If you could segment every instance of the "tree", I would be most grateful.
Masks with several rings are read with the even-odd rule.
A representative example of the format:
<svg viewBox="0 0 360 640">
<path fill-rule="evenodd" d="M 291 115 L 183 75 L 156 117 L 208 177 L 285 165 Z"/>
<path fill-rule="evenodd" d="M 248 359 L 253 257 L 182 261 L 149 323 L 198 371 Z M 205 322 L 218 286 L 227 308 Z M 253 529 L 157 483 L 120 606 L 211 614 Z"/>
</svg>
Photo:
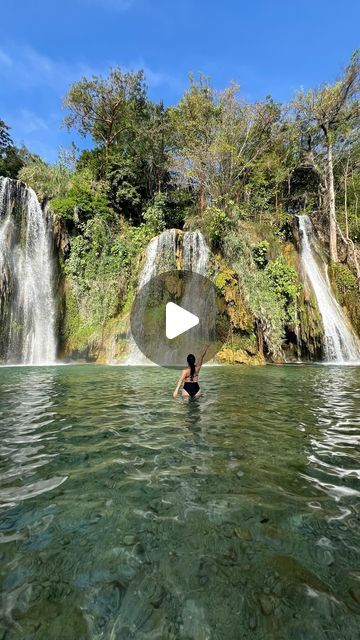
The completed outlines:
<svg viewBox="0 0 360 640">
<path fill-rule="evenodd" d="M 95 143 L 103 146 L 105 150 L 105 169 L 107 169 L 110 145 L 120 144 L 124 147 L 131 145 L 132 135 L 136 124 L 145 106 L 146 90 L 143 71 L 122 73 L 121 68 L 117 67 L 110 70 L 109 76 L 105 78 L 94 76 L 90 79 L 84 78 L 72 85 L 62 105 L 70 111 L 69 115 L 65 117 L 64 122 L 68 129 L 74 128 L 84 137 L 90 135 Z"/>
<path fill-rule="evenodd" d="M 238 96 L 239 86 L 233 85 L 219 95 L 220 115 L 215 137 L 214 150 L 214 177 L 212 185 L 214 199 L 223 206 L 225 200 L 231 199 L 237 203 L 244 202 L 249 202 L 252 190 L 257 190 L 259 186 L 256 182 L 255 174 L 259 174 L 259 169 L 266 154 L 271 151 L 273 127 L 280 117 L 280 107 L 270 98 L 252 104 L 248 104 Z"/>
<path fill-rule="evenodd" d="M 10 127 L 0 118 L 0 175 L 6 177 L 17 178 L 19 170 L 21 169 L 24 163 L 19 150 L 14 145 L 10 135 L 9 136 Z"/>
<path fill-rule="evenodd" d="M 360 54 L 357 50 L 353 55 L 350 62 L 343 75 L 336 83 L 306 92 L 300 92 L 295 99 L 294 106 L 299 118 L 303 136 L 307 139 L 307 148 L 305 154 L 306 162 L 311 165 L 318 173 L 321 179 L 326 197 L 329 227 L 329 240 L 330 260 L 338 262 L 337 243 L 337 225 L 335 201 L 334 168 L 334 149 L 341 138 L 345 129 L 354 126 L 359 119 L 360 113 L 359 101 L 360 83 Z"/>
<path fill-rule="evenodd" d="M 133 139 L 131 147 L 126 148 L 118 144 L 112 145 L 109 156 L 108 175 L 109 196 L 112 203 L 120 214 L 136 223 L 140 223 L 142 219 L 142 213 L 153 201 L 156 194 L 160 194 L 166 189 L 170 182 L 169 161 L 169 150 L 171 142 L 171 129 L 167 110 L 160 104 L 154 104 L 148 100 L 133 132 Z"/>
<path fill-rule="evenodd" d="M 1 119 L 0 120 L 0 154 L 2 155 L 6 149 L 9 149 L 7 148 L 13 145 L 13 144 L 12 140 L 9 134 L 10 127 Z"/>
<path fill-rule="evenodd" d="M 204 212 L 212 175 L 213 165 L 211 152 L 215 137 L 217 123 L 220 111 L 219 106 L 216 102 L 214 92 L 210 86 L 207 78 L 201 75 L 197 82 L 190 75 L 190 86 L 176 107 L 170 108 L 170 117 L 174 130 L 175 144 L 172 155 L 173 169 L 180 183 L 195 187 L 198 191 L 200 215 Z"/>
<path fill-rule="evenodd" d="M 155 104 L 147 100 L 146 115 L 139 130 L 138 141 L 138 150 L 141 155 L 141 159 L 146 178 L 146 188 L 150 199 L 154 198 L 155 192 L 161 193 L 169 181 L 170 157 L 170 150 L 173 145 L 173 133 L 169 116 L 169 111 L 164 107 L 163 103 Z"/>
</svg>

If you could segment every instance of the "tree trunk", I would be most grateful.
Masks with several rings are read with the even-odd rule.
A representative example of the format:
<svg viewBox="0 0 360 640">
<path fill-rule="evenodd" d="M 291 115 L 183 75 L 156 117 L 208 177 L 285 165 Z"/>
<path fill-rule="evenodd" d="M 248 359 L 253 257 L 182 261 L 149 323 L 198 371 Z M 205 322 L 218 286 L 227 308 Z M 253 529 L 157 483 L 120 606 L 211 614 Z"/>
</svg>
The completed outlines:
<svg viewBox="0 0 360 640">
<path fill-rule="evenodd" d="M 336 220 L 335 197 L 333 165 L 332 144 L 328 138 L 327 143 L 327 159 L 328 181 L 328 192 L 329 214 L 329 240 L 330 260 L 333 262 L 338 262 L 337 243 L 337 227 Z"/>
<path fill-rule="evenodd" d="M 107 178 L 108 165 L 109 149 L 109 145 L 108 141 L 105 141 L 105 178 Z"/>
<path fill-rule="evenodd" d="M 204 174 L 201 174 L 199 188 L 199 208 L 201 216 L 204 212 L 206 207 L 205 188 L 205 181 L 203 175 Z"/>
<path fill-rule="evenodd" d="M 279 197 L 278 188 L 276 185 L 275 192 L 275 216 L 277 223 L 280 223 L 279 206 Z"/>
<path fill-rule="evenodd" d="M 349 165 L 349 158 L 348 156 L 346 165 L 344 171 L 344 201 L 345 223 L 345 234 L 347 239 L 349 239 L 348 215 L 347 199 L 347 184 Z"/>
<path fill-rule="evenodd" d="M 357 225 L 358 220 L 357 216 L 358 208 L 358 197 L 355 184 L 354 175 L 354 171 L 352 170 L 351 172 L 352 184 L 355 200 L 355 220 Z"/>
</svg>

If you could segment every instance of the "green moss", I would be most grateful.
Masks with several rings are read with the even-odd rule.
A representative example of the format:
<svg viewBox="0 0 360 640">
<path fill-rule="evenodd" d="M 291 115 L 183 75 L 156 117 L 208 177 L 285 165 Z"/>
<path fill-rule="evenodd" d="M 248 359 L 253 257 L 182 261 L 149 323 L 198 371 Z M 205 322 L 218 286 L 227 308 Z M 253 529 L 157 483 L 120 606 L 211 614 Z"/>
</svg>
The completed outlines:
<svg viewBox="0 0 360 640">
<path fill-rule="evenodd" d="M 68 285 L 65 292 L 65 304 L 62 341 L 64 345 L 64 351 L 67 356 L 73 352 L 81 352 L 87 349 L 89 342 L 93 341 L 98 328 L 93 324 L 87 323 L 80 311 L 77 300 L 73 292 Z"/>
<path fill-rule="evenodd" d="M 353 326 L 360 336 L 360 300 L 358 284 L 354 274 L 347 265 L 340 263 L 331 263 L 329 266 L 329 277 L 333 287 L 337 300 L 345 309 Z"/>
<path fill-rule="evenodd" d="M 358 290 L 356 278 L 352 271 L 351 271 L 347 265 L 340 263 L 331 263 L 329 267 L 329 275 L 331 279 L 336 285 L 338 295 L 344 298 L 350 293 L 351 295 Z"/>
<path fill-rule="evenodd" d="M 221 292 L 226 303 L 225 315 L 227 316 L 227 322 L 230 320 L 232 330 L 239 330 L 251 333 L 254 327 L 254 318 L 243 295 L 239 282 L 238 276 L 236 272 L 225 264 L 215 276 L 215 284 Z"/>
</svg>

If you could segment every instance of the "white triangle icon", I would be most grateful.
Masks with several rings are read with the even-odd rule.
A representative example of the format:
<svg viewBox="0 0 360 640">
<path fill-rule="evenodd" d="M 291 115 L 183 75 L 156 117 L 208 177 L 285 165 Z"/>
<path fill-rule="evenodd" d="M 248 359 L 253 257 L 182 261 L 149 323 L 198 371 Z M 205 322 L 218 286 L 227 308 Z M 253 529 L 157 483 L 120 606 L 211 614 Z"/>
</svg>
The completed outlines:
<svg viewBox="0 0 360 640">
<path fill-rule="evenodd" d="M 171 340 L 199 324 L 199 318 L 195 315 L 183 308 L 171 302 L 166 304 L 166 337 Z"/>
</svg>

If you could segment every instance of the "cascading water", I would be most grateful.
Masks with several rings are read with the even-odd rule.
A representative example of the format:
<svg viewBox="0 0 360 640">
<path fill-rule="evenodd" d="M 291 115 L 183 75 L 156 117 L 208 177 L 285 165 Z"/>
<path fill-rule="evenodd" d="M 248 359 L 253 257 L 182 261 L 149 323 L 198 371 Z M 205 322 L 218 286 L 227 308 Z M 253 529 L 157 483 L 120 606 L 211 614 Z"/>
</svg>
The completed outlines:
<svg viewBox="0 0 360 640">
<path fill-rule="evenodd" d="M 313 227 L 310 218 L 304 214 L 297 217 L 301 236 L 301 257 L 305 272 L 311 284 L 316 297 L 324 328 L 324 352 L 326 361 L 341 362 L 360 361 L 360 353 L 359 342 L 350 327 L 339 304 L 334 297 L 328 277 L 326 264 L 320 261 L 316 249 L 313 233 Z"/>
<path fill-rule="evenodd" d="M 176 267 L 176 229 L 170 229 L 153 238 L 147 246 L 145 262 L 140 276 L 138 289 L 141 289 L 153 277 L 162 271 L 169 270 Z M 131 335 L 129 335 L 128 355 L 124 364 L 133 365 L 148 365 L 152 364 L 142 353 Z M 140 317 L 136 320 L 141 324 L 144 319 Z"/>
<path fill-rule="evenodd" d="M 165 231 L 151 240 L 147 248 L 145 262 L 139 280 L 139 289 L 143 287 L 151 278 L 165 272 L 178 268 L 204 275 L 209 261 L 209 250 L 203 236 L 200 231 L 188 232 L 182 232 L 175 229 Z M 151 364 L 140 351 L 131 336 L 129 340 L 128 356 L 125 363 L 130 365 Z M 185 308 L 189 307 L 187 300 L 194 296 L 194 290 L 191 286 L 190 278 L 185 288 L 180 304 Z M 141 324 L 144 318 L 139 317 L 137 321 Z M 204 297 L 204 306 L 208 302 Z"/>
<path fill-rule="evenodd" d="M 183 254 L 184 270 L 204 276 L 209 263 L 210 253 L 204 238 L 201 232 L 197 230 L 193 232 L 185 232 L 183 239 Z M 196 314 L 201 319 L 207 318 L 210 322 L 212 315 L 212 310 L 216 308 L 215 294 L 212 288 L 201 291 L 197 291 L 198 279 L 194 285 L 190 277 L 186 284 L 180 305 L 186 309 L 192 309 L 194 295 L 197 295 Z M 210 342 L 210 326 L 202 321 L 202 334 L 203 344 Z M 184 341 L 188 352 L 192 352 L 195 348 L 192 342 L 192 338 L 190 334 L 185 334 Z"/>
<path fill-rule="evenodd" d="M 6 178 L 0 178 L 0 358 L 4 363 L 49 364 L 55 362 L 56 352 L 55 325 L 55 309 L 52 286 L 53 273 L 51 255 L 51 236 L 48 216 L 42 210 L 34 191 L 20 182 Z"/>
<path fill-rule="evenodd" d="M 184 270 L 188 270 L 204 275 L 208 266 L 209 258 L 209 249 L 201 232 L 197 230 L 193 232 L 185 232 L 183 239 L 183 248 Z"/>
</svg>

